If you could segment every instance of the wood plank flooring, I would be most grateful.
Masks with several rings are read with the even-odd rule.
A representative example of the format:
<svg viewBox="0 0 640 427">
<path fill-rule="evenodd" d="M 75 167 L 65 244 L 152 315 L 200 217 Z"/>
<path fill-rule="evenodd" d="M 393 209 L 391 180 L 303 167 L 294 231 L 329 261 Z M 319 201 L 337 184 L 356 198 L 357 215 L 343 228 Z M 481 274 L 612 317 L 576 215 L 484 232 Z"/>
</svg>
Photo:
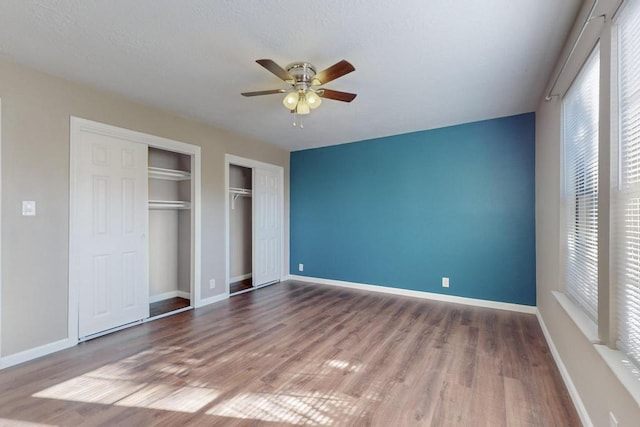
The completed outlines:
<svg viewBox="0 0 640 427">
<path fill-rule="evenodd" d="M 90 425 L 119 426 L 172 425 L 189 426 L 320 425 L 381 426 L 580 426 L 579 419 L 545 342 L 535 316 L 524 314 L 344 289 L 289 281 L 247 293 L 198 310 L 192 310 L 124 330 L 22 365 L 0 371 L 0 425 L 20 422 L 64 426 Z"/>
<path fill-rule="evenodd" d="M 230 284 L 230 294 L 232 294 L 249 289 L 253 288 L 252 282 L 252 278 L 248 278 L 243 280 L 235 282 Z"/>
<path fill-rule="evenodd" d="M 155 302 L 150 304 L 150 317 L 153 317 L 187 307 L 190 305 L 190 300 L 183 298 L 179 297 L 175 297 L 164 300 Z"/>
</svg>

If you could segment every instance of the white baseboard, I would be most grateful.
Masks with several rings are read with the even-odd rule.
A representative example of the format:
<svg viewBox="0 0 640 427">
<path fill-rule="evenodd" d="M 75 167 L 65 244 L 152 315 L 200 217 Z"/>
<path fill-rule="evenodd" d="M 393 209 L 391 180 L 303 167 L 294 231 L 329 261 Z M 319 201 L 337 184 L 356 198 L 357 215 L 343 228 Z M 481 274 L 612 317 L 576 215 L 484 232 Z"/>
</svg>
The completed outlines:
<svg viewBox="0 0 640 427">
<path fill-rule="evenodd" d="M 252 273 L 248 273 L 246 274 L 241 275 L 233 277 L 232 276 L 229 280 L 229 283 L 234 283 L 240 281 L 245 280 L 252 277 Z"/>
<path fill-rule="evenodd" d="M 229 293 L 224 293 L 222 294 L 203 299 L 200 300 L 195 307 L 197 308 L 201 307 L 221 301 L 229 298 Z"/>
<path fill-rule="evenodd" d="M 154 295 L 149 297 L 149 303 L 153 303 L 161 301 L 172 298 L 178 297 L 186 299 L 190 299 L 190 293 L 182 291 L 177 290 L 171 291 L 160 294 Z"/>
<path fill-rule="evenodd" d="M 555 362 L 560 372 L 562 378 L 569 392 L 571 398 L 583 425 L 587 427 L 593 427 L 593 425 L 583 402 L 559 353 L 538 310 L 536 310 L 536 315 L 542 330 L 545 338 Z"/>
<path fill-rule="evenodd" d="M 335 280 L 295 275 L 288 275 L 284 280 L 295 280 L 307 282 L 348 288 L 404 296 L 462 304 L 481 307 L 498 309 L 532 314 L 536 314 L 537 310 L 535 306 L 531 306 L 471 298 L 449 295 L 420 291 L 410 290 L 399 288 Z"/>
<path fill-rule="evenodd" d="M 30 349 L 0 358 L 0 369 L 7 368 L 22 363 L 65 349 L 75 346 L 77 344 L 74 340 L 65 338 L 61 340 Z"/>
<path fill-rule="evenodd" d="M 58 351 L 73 347 L 78 344 L 75 340 L 66 338 L 58 341 L 6 356 L 0 358 L 0 370 L 44 356 L 54 353 Z M 170 298 L 178 297 L 190 299 L 190 293 L 182 291 L 173 291 L 161 294 L 150 297 L 149 302 L 155 302 Z M 200 301 L 199 307 L 217 302 L 225 299 L 229 297 L 228 293 L 219 295 Z M 133 325 L 126 325 L 123 327 L 128 327 Z M 113 333 L 113 330 L 108 331 Z M 183 309 L 187 310 L 188 308 Z"/>
<path fill-rule="evenodd" d="M 191 299 L 191 295 L 190 292 L 181 291 L 177 291 L 177 297 L 179 297 L 185 299 Z"/>
</svg>

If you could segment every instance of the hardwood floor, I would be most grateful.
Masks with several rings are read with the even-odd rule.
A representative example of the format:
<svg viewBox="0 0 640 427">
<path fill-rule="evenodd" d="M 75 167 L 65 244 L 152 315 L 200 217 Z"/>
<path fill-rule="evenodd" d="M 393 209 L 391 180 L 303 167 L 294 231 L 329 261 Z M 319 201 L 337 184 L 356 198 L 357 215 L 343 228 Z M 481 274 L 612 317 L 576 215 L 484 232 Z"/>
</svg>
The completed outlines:
<svg viewBox="0 0 640 427">
<path fill-rule="evenodd" d="M 25 422 L 49 425 L 187 426 L 204 425 L 244 425 L 471 426 L 579 426 L 579 419 L 545 342 L 535 315 L 531 315 L 288 281 L 251 292 L 196 310 L 192 310 L 124 330 L 22 365 L 0 371 L 0 423 Z"/>
<path fill-rule="evenodd" d="M 150 304 L 150 317 L 153 317 L 187 307 L 190 305 L 190 301 L 187 299 L 179 297 L 175 297 L 153 303 Z"/>
<path fill-rule="evenodd" d="M 252 278 L 248 278 L 243 280 L 235 282 L 230 284 L 230 294 L 231 294 L 253 288 L 252 282 Z"/>
</svg>

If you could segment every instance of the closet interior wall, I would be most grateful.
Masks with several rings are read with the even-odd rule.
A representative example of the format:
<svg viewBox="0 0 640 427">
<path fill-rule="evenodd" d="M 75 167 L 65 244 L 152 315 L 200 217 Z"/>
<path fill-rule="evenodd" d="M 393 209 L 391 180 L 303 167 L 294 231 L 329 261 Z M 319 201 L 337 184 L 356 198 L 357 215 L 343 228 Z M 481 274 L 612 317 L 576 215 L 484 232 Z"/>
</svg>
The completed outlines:
<svg viewBox="0 0 640 427">
<path fill-rule="evenodd" d="M 150 301 L 153 302 L 177 296 L 190 300 L 191 282 L 191 211 L 190 207 L 191 195 L 191 156 L 150 147 L 149 152 L 149 165 L 150 169 L 149 188 L 149 281 Z M 185 173 L 186 178 L 155 178 L 151 171 L 154 167 L 170 171 L 180 171 Z"/>
<path fill-rule="evenodd" d="M 252 169 L 235 165 L 229 165 L 229 185 L 230 189 L 240 189 L 249 190 L 247 195 L 229 194 L 234 199 L 230 206 L 230 210 L 229 214 L 230 222 L 230 282 L 233 283 L 251 277 L 252 269 L 252 199 L 250 195 L 252 188 Z"/>
</svg>

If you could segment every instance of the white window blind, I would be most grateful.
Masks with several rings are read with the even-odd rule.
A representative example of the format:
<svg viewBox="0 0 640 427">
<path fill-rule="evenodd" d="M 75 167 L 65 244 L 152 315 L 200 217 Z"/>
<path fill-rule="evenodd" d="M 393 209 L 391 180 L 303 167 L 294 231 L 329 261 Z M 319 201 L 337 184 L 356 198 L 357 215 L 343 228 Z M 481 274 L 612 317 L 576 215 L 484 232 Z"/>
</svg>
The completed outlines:
<svg viewBox="0 0 640 427">
<path fill-rule="evenodd" d="M 564 190 L 563 195 L 563 203 L 565 254 L 564 265 L 567 295 L 579 305 L 593 321 L 597 322 L 598 280 L 598 202 L 598 136 L 599 114 L 599 47 L 595 48 L 563 99 Z"/>
<path fill-rule="evenodd" d="M 618 50 L 613 54 L 618 60 L 613 62 L 617 72 L 617 90 L 614 94 L 614 111 L 617 117 L 613 125 L 617 127 L 617 152 L 618 158 L 617 187 L 614 192 L 613 209 L 614 229 L 613 243 L 617 331 L 617 346 L 640 365 L 640 1 L 627 1 L 617 17 L 615 38 Z"/>
</svg>

